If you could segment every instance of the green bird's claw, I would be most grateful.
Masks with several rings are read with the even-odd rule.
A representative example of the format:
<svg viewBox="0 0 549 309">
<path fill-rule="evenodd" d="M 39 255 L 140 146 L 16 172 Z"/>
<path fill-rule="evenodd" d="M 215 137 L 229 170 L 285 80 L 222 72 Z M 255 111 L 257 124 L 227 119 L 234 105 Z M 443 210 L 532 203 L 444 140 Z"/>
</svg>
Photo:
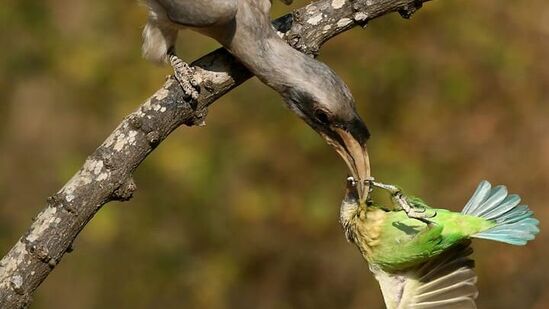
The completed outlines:
<svg viewBox="0 0 549 309">
<path fill-rule="evenodd" d="M 393 199 L 400 208 L 406 213 L 409 218 L 415 219 L 425 223 L 431 227 L 432 222 L 428 219 L 436 216 L 436 211 L 432 214 L 428 214 L 426 208 L 415 204 L 411 205 L 406 195 L 402 192 L 400 188 L 394 185 L 386 184 L 374 181 L 374 179 L 372 178 L 367 180 L 369 183 L 371 188 L 375 187 L 383 189 L 387 191 L 391 194 Z"/>
<path fill-rule="evenodd" d="M 407 216 L 410 218 L 418 220 L 428 225 L 430 225 L 432 221 L 431 221 L 428 219 L 434 217 L 432 216 L 427 215 L 424 213 L 419 213 L 414 210 L 413 210 L 409 212 L 406 212 Z"/>
<path fill-rule="evenodd" d="M 392 195 L 395 196 L 400 195 L 402 194 L 401 189 L 396 186 L 377 182 L 372 178 L 369 179 L 365 181 L 368 181 L 370 186 L 373 187 L 375 187 L 383 189 L 387 191 Z"/>
<path fill-rule="evenodd" d="M 423 212 L 417 212 L 415 208 L 409 213 L 407 212 L 408 217 L 414 219 L 418 220 L 424 223 L 430 228 L 434 226 L 439 225 L 435 222 L 430 220 L 432 218 L 436 217 L 437 213 L 435 210 L 432 214 L 427 214 L 425 210 L 427 209 L 423 208 Z"/>
</svg>

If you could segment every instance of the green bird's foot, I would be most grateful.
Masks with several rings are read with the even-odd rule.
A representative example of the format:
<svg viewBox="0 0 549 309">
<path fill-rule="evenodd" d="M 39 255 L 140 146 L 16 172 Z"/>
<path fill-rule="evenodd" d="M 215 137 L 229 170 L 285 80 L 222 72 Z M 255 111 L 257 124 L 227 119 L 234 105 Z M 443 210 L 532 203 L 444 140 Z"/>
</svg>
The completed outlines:
<svg viewBox="0 0 549 309">
<path fill-rule="evenodd" d="M 408 202 L 404 194 L 400 192 L 393 196 L 393 197 L 398 204 L 403 210 L 409 218 L 415 219 L 425 223 L 430 227 L 434 226 L 434 222 L 433 222 L 428 219 L 435 217 L 437 213 L 436 212 L 432 213 L 427 213 L 425 208 L 412 207 Z"/>
<path fill-rule="evenodd" d="M 435 217 L 436 216 L 436 212 L 433 213 L 435 214 L 427 214 L 424 209 L 420 212 L 416 212 L 418 211 L 414 209 L 412 209 L 409 211 L 404 210 L 409 218 L 415 219 L 420 221 L 428 225 L 429 227 L 433 227 L 436 223 L 428 219 Z"/>
<path fill-rule="evenodd" d="M 421 207 L 413 207 L 410 205 L 406 196 L 397 186 L 376 182 L 373 180 L 369 180 L 371 187 L 377 187 L 389 191 L 393 199 L 407 215 L 410 218 L 418 220 L 425 223 L 431 228 L 435 223 L 429 220 L 437 215 L 436 211 L 430 214 L 427 213 L 425 208 Z"/>
</svg>

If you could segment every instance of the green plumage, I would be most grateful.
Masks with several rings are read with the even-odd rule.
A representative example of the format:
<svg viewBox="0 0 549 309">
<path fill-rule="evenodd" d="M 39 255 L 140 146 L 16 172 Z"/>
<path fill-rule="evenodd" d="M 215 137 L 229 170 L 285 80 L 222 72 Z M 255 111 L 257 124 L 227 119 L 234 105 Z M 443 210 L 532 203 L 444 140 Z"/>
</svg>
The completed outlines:
<svg viewBox="0 0 549 309">
<path fill-rule="evenodd" d="M 437 215 L 431 219 L 432 223 L 430 226 L 418 220 L 408 218 L 404 211 L 386 211 L 371 205 L 367 211 L 366 217 L 370 213 L 380 217 L 376 224 L 380 225 L 379 234 L 371 235 L 375 240 L 370 242 L 370 253 L 366 257 L 369 262 L 380 266 L 383 270 L 391 271 L 405 269 L 425 261 L 437 255 L 451 247 L 477 233 L 493 227 L 495 223 L 482 218 L 457 213 L 442 209 L 427 209 L 428 212 L 436 211 Z M 357 228 L 367 231 L 373 228 L 359 227 Z M 368 245 L 367 242 L 361 245 Z"/>
<path fill-rule="evenodd" d="M 431 224 L 409 217 L 403 210 L 397 209 L 395 205 L 359 205 L 355 203 L 343 203 L 341 211 L 341 222 L 350 241 L 356 244 L 366 260 L 371 264 L 385 271 L 393 272 L 403 270 L 423 263 L 456 245 L 470 238 L 485 238 L 513 244 L 521 245 L 532 239 L 539 230 L 537 226 L 539 222 L 532 217 L 532 212 L 525 206 L 517 206 L 520 201 L 519 197 L 515 195 L 508 195 L 505 187 L 499 186 L 492 189 L 488 182 L 482 182 L 462 213 L 454 212 L 448 210 L 431 208 L 419 198 L 413 197 L 406 197 L 407 203 L 415 209 L 424 209 Z"/>
<path fill-rule="evenodd" d="M 469 257 L 472 251 L 470 238 L 482 238 L 515 245 L 524 245 L 539 232 L 539 221 L 533 217 L 533 212 L 525 205 L 520 205 L 520 196 L 513 194 L 509 195 L 505 186 L 492 187 L 487 181 L 482 181 L 461 213 L 431 208 L 419 198 L 405 196 L 398 187 L 370 181 L 376 187 L 383 188 L 391 192 L 391 205 L 372 202 L 367 205 L 358 203 L 355 181 L 351 177 L 348 181 L 348 191 L 340 210 L 340 221 L 344 229 L 347 239 L 358 247 L 380 285 L 388 309 L 446 309 L 450 308 L 475 309 L 478 290 L 475 284 L 477 279 L 473 269 L 474 263 Z"/>
</svg>

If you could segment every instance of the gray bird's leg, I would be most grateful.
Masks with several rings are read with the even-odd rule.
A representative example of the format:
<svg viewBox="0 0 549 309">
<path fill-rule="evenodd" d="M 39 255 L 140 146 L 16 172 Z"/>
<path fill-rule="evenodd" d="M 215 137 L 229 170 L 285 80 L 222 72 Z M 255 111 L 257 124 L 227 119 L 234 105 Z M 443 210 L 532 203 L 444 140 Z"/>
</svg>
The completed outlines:
<svg viewBox="0 0 549 309">
<path fill-rule="evenodd" d="M 374 187 L 377 187 L 388 191 L 392 196 L 392 198 L 407 215 L 409 218 L 416 219 L 430 225 L 433 223 L 427 219 L 436 216 L 436 211 L 434 215 L 429 215 L 425 213 L 425 208 L 414 207 L 409 203 L 407 198 L 400 188 L 396 186 L 377 182 L 370 180 L 370 184 Z"/>
<path fill-rule="evenodd" d="M 189 27 L 197 29 L 201 29 L 207 32 L 208 28 L 216 26 L 219 27 L 233 21 L 236 15 L 238 4 L 238 0 L 147 0 L 152 11 L 162 19 L 166 19 L 170 21 L 172 26 L 176 28 Z M 190 96 L 194 101 L 199 97 L 198 87 L 198 83 L 194 78 L 194 69 L 175 55 L 173 44 L 167 54 L 167 59 L 173 68 L 175 73 L 175 77 L 181 86 L 186 95 Z"/>
<path fill-rule="evenodd" d="M 178 31 L 187 27 L 209 33 L 211 27 L 217 27 L 217 31 L 234 20 L 238 6 L 238 0 L 143 0 L 149 8 L 149 21 L 143 32 L 144 41 L 143 52 L 145 58 L 157 62 L 167 61 L 172 66 L 175 72 L 175 77 L 181 86 L 185 94 L 194 100 L 198 98 L 198 84 L 194 77 L 194 69 L 175 55 L 174 48 Z"/>
<path fill-rule="evenodd" d="M 191 67 L 175 55 L 174 48 L 179 29 L 168 24 L 161 19 L 163 13 L 157 6 L 153 6 L 154 3 L 150 2 L 151 6 L 151 10 L 149 20 L 143 31 L 143 43 L 142 50 L 144 58 L 153 62 L 160 63 L 169 63 L 173 67 L 176 79 L 181 86 L 186 96 L 194 99 L 198 99 L 198 92 L 196 88 L 198 84 L 193 77 L 194 71 Z"/>
<path fill-rule="evenodd" d="M 172 50 L 168 54 L 168 59 L 170 64 L 174 70 L 174 75 L 176 79 L 180 85 L 186 95 L 194 100 L 198 98 L 199 94 L 198 90 L 199 83 L 195 80 L 194 75 L 194 68 L 190 66 L 176 55 Z"/>
</svg>

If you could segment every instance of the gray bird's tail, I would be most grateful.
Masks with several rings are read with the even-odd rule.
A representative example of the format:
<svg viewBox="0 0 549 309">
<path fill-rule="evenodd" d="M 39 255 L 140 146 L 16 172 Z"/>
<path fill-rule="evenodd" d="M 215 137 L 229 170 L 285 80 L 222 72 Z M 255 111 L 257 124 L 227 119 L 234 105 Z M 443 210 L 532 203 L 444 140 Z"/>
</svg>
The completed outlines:
<svg viewBox="0 0 549 309">
<path fill-rule="evenodd" d="M 527 205 L 519 205 L 521 200 L 519 196 L 515 194 L 508 194 L 507 188 L 502 185 L 497 186 L 493 188 L 489 182 L 485 180 L 480 183 L 475 192 L 462 211 L 462 214 L 480 217 L 491 220 L 497 224 L 494 227 L 471 236 L 475 238 L 489 239 L 514 245 L 525 245 L 528 241 L 533 240 L 539 232 L 539 221 L 533 217 L 533 212 L 529 209 Z"/>
<path fill-rule="evenodd" d="M 148 22 L 143 30 L 142 37 L 143 37 L 142 54 L 145 59 L 157 63 L 168 63 L 168 53 L 174 48 L 176 39 L 177 39 L 178 30 L 170 26 L 170 22 L 165 9 L 156 1 L 146 0 L 141 1 L 149 10 L 149 15 Z"/>
</svg>

